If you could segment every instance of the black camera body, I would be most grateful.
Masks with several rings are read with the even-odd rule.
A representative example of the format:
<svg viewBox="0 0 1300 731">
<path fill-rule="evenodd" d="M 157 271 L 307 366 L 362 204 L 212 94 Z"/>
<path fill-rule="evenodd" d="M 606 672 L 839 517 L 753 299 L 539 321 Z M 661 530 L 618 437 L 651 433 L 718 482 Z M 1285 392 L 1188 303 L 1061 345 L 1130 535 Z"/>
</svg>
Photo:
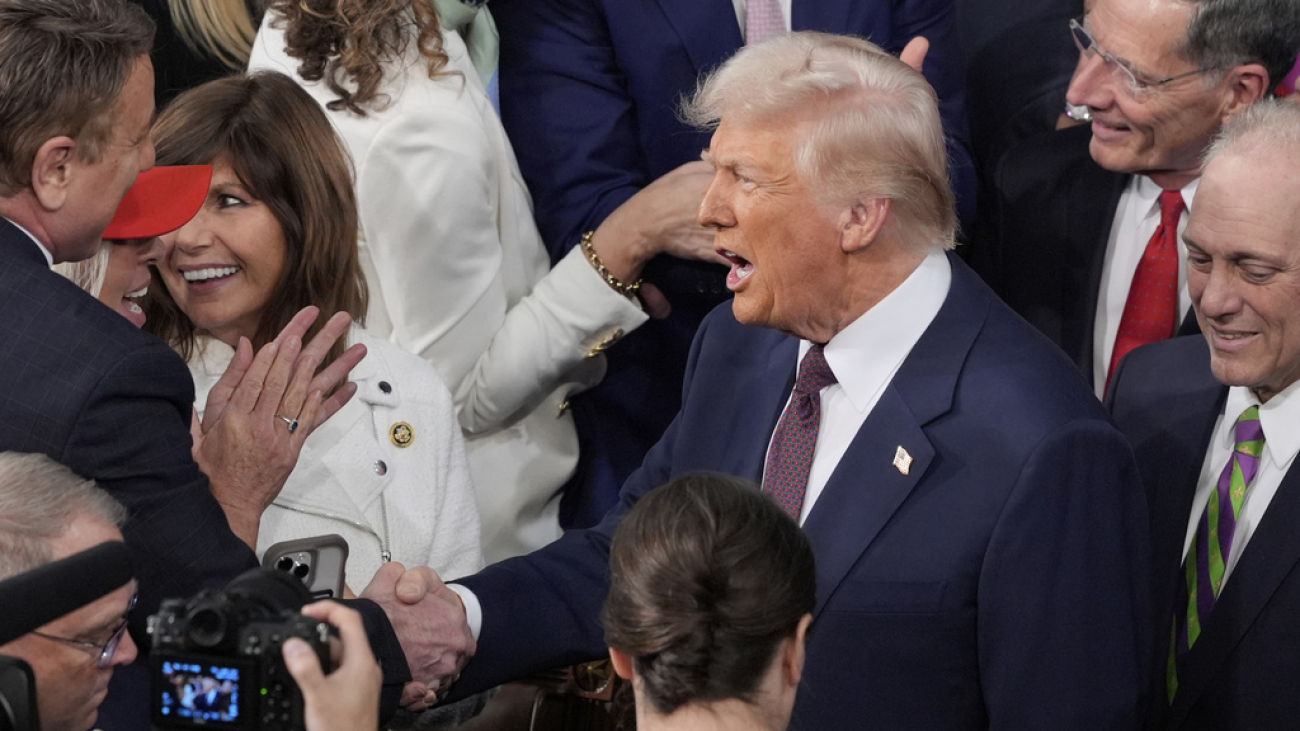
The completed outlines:
<svg viewBox="0 0 1300 731">
<path fill-rule="evenodd" d="M 148 630 L 152 638 L 151 665 L 153 672 L 152 722 L 159 728 L 224 728 L 240 730 L 297 731 L 304 729 L 302 694 L 282 662 L 281 645 L 294 636 L 309 643 L 326 673 L 330 671 L 329 639 L 334 630 L 328 623 L 303 616 L 296 611 L 312 598 L 300 581 L 282 572 L 257 568 L 238 577 L 222 590 L 205 590 L 189 600 L 175 599 L 163 601 L 158 613 L 148 618 Z"/>
</svg>

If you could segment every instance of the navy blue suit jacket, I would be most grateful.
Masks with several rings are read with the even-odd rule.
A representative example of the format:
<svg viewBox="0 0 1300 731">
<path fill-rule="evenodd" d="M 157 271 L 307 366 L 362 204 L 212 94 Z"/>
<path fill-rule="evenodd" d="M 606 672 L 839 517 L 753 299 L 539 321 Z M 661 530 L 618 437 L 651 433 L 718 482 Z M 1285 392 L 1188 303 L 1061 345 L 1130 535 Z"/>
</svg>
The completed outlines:
<svg viewBox="0 0 1300 731">
<path fill-rule="evenodd" d="M 668 171 L 699 157 L 710 137 L 677 119 L 681 98 L 691 94 L 702 77 L 744 45 L 732 0 L 491 0 L 501 34 L 500 83 L 502 119 L 535 202 L 536 220 L 553 260 L 557 260 L 629 197 Z M 590 526 L 615 502 L 618 488 L 664 431 L 675 414 L 691 340 L 705 315 L 729 296 L 721 266 L 663 256 L 651 263 L 644 276 L 662 289 L 674 308 L 668 320 L 648 322 L 607 352 L 609 368 L 604 384 L 574 400 L 574 412 L 582 439 L 579 489 L 565 498 L 563 521 Z M 924 71 L 939 94 L 945 129 L 960 142 L 949 144 L 959 199 L 973 208 L 976 182 L 966 145 L 963 63 L 954 30 L 955 9 L 951 0 L 794 0 L 792 28 L 861 35 L 896 53 L 913 37 L 922 34 L 932 41 Z"/>
<path fill-rule="evenodd" d="M 1300 675 L 1300 479 L 1300 470 L 1287 473 L 1203 626 L 1198 640 L 1180 665 L 1178 690 L 1171 707 L 1165 691 L 1166 664 L 1177 585 L 1182 579 L 1182 554 L 1190 514 L 1205 507 L 1193 504 L 1196 487 L 1215 424 L 1229 390 L 1211 373 L 1208 347 L 1203 337 L 1175 339 L 1137 349 L 1124 360 L 1112 382 L 1109 404 L 1116 421 L 1133 444 L 1150 508 L 1153 560 L 1153 648 L 1151 729 L 1222 731 L 1294 728 L 1300 716 L 1300 696 L 1295 687 Z"/>
<path fill-rule="evenodd" d="M 135 328 L 127 320 L 51 270 L 31 238 L 0 217 L 0 364 L 0 451 L 44 453 L 105 489 L 130 511 L 122 532 L 133 553 L 140 600 L 130 618 L 133 638 L 145 641 L 144 622 L 164 598 L 188 597 L 205 587 L 218 587 L 258 563 L 253 551 L 229 529 L 225 514 L 209 490 L 208 480 L 191 457 L 190 418 L 194 395 L 192 379 L 181 358 L 158 339 Z M 143 660 L 116 671 L 96 728 L 133 730 L 148 727 L 148 674 Z M 409 679 L 404 658 L 381 611 L 371 603 L 366 623 L 379 653 L 388 657 L 391 683 Z"/>
<path fill-rule="evenodd" d="M 803 525 L 816 554 L 818 598 L 792 729 L 1130 729 L 1138 726 L 1147 627 L 1146 518 L 1132 453 L 1076 371 L 1052 345 L 999 302 L 969 269 L 952 256 L 953 284 L 941 310 L 881 395 Z M 596 616 L 607 589 L 607 544 L 623 513 L 644 493 L 678 474 L 705 469 L 759 480 L 768 441 L 794 381 L 798 340 L 773 330 L 742 326 L 725 306 L 706 319 L 693 348 L 680 415 L 623 490 L 621 503 L 597 529 L 569 534 L 552 546 L 462 580 L 481 600 L 484 614 L 479 650 L 456 686 L 462 694 L 534 670 L 599 655 L 605 648 Z M 914 458 L 907 476 L 892 465 L 899 445 Z"/>
</svg>

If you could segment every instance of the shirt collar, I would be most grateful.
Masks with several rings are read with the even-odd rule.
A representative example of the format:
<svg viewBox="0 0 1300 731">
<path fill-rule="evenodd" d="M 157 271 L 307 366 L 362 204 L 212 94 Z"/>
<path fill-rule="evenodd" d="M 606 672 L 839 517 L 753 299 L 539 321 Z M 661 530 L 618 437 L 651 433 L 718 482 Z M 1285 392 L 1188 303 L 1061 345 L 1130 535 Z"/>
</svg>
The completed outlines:
<svg viewBox="0 0 1300 731">
<path fill-rule="evenodd" d="M 30 238 L 32 242 L 36 245 L 44 257 L 48 265 L 52 266 L 54 262 L 52 254 L 47 247 L 43 244 L 28 230 L 11 219 L 6 218 L 7 221 L 20 231 Z"/>
<path fill-rule="evenodd" d="M 1164 190 L 1148 177 L 1144 175 L 1134 175 L 1132 191 L 1139 201 L 1139 206 L 1137 210 L 1141 211 L 1143 216 L 1152 216 L 1159 218 L 1160 214 L 1159 197 Z M 1200 177 L 1194 179 L 1180 190 L 1188 213 L 1192 210 L 1194 200 Z"/>
<path fill-rule="evenodd" d="M 1244 410 L 1258 404 L 1261 424 L 1265 440 L 1264 454 L 1278 469 L 1285 469 L 1300 451 L 1300 380 L 1275 395 L 1262 405 L 1247 386 L 1231 386 L 1225 403 L 1223 424 L 1219 438 L 1227 449 L 1233 449 L 1235 438 L 1235 422 Z"/>
<path fill-rule="evenodd" d="M 875 395 L 892 379 L 893 375 L 937 314 L 947 296 L 952 277 L 951 266 L 944 251 L 932 251 L 922 262 L 896 289 L 834 336 L 824 347 L 827 362 L 854 408 L 861 413 L 873 402 Z M 800 360 L 812 345 L 805 340 L 800 343 Z"/>
</svg>

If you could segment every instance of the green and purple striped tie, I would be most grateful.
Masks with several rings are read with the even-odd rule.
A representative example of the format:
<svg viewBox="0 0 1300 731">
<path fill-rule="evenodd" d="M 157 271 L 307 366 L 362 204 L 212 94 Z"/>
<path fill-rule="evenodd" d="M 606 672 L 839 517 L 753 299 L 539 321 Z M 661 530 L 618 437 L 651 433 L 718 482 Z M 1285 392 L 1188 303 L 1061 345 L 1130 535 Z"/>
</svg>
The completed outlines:
<svg viewBox="0 0 1300 731">
<path fill-rule="evenodd" d="M 1180 583 L 1180 590 L 1173 623 L 1173 633 L 1167 667 L 1167 685 L 1168 697 L 1171 703 L 1178 687 L 1177 663 L 1196 642 L 1203 622 L 1213 608 L 1222 586 L 1226 563 L 1231 554 L 1236 526 L 1245 495 L 1258 470 L 1264 439 L 1257 406 L 1251 406 L 1244 411 L 1236 422 L 1233 452 L 1205 506 L 1192 539 L 1184 564 L 1185 581 Z"/>
</svg>

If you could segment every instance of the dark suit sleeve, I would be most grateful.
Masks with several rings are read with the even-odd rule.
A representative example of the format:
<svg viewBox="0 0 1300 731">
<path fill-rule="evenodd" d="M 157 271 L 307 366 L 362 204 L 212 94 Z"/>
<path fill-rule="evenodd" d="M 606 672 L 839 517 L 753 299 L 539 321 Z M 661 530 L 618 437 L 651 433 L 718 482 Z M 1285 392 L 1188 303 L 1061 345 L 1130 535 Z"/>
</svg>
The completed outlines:
<svg viewBox="0 0 1300 731">
<path fill-rule="evenodd" d="M 258 565 L 253 552 L 230 530 L 223 511 L 210 492 L 207 479 L 192 458 L 189 423 L 193 394 L 192 380 L 180 359 L 159 341 L 150 340 L 130 352 L 110 368 L 90 392 L 70 432 L 61 461 L 80 474 L 92 478 L 130 511 L 122 532 L 134 552 L 141 597 L 132 622 L 143 626 L 144 617 L 156 610 L 162 598 L 187 597 L 206 587 L 219 587 L 244 570 Z"/>
<path fill-rule="evenodd" d="M 680 429 L 680 413 L 637 471 L 631 475 L 620 493 L 620 501 L 595 528 L 569 532 L 556 542 L 529 555 L 494 564 L 476 575 L 456 580 L 474 592 L 482 608 L 483 618 L 477 653 L 452 689 L 450 700 L 456 700 L 528 674 L 601 657 L 608 652 L 598 618 L 608 590 L 608 554 L 610 541 L 624 514 L 646 493 L 668 481 L 674 475 L 674 454 Z M 704 322 L 692 347 L 682 400 L 689 400 L 690 385 L 711 318 Z"/>
<path fill-rule="evenodd" d="M 1148 533 L 1144 501 L 1131 451 L 1119 432 L 1100 420 L 1072 422 L 1045 436 L 1030 455 L 994 529 L 980 574 L 978 631 L 980 676 L 991 729 L 1138 729 L 1148 653 L 1146 633 L 1149 626 Z"/>
<path fill-rule="evenodd" d="M 651 181 L 646 178 L 635 122 L 635 98 L 629 93 L 602 10 L 596 0 L 513 0 L 493 8 L 502 30 L 501 67 L 501 113 L 535 204 L 536 223 L 555 262 L 577 243 L 583 231 L 594 229 L 615 209 Z"/>
</svg>

